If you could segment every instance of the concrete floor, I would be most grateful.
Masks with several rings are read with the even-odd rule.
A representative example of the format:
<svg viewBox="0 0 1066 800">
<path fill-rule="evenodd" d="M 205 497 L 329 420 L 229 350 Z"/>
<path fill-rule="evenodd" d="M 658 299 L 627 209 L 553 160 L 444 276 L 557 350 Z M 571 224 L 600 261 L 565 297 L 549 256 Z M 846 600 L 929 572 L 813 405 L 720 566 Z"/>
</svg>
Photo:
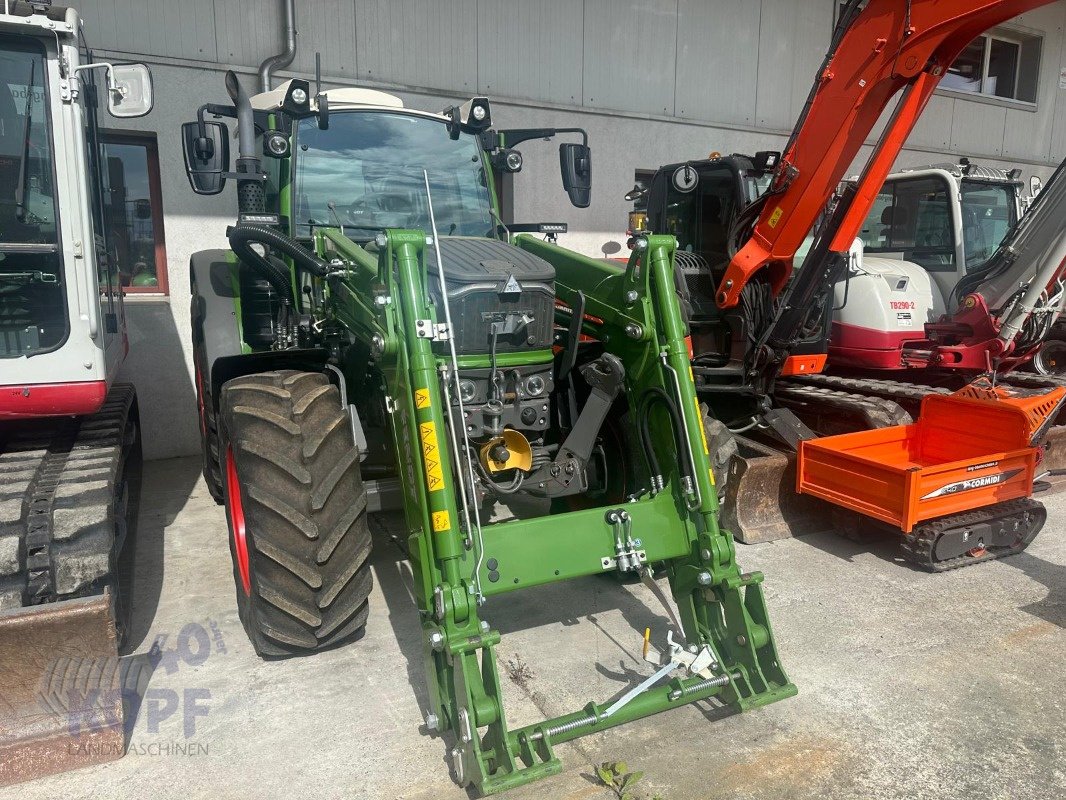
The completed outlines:
<svg viewBox="0 0 1066 800">
<path fill-rule="evenodd" d="M 1066 797 L 1066 494 L 1045 499 L 1051 513 L 1046 528 L 1026 554 L 934 577 L 899 564 L 890 540 L 866 548 L 830 534 L 739 549 L 741 566 L 765 571 L 767 597 L 783 662 L 801 692 L 797 698 L 721 720 L 709 709 L 692 706 L 558 747 L 564 774 L 510 793 L 509 798 L 602 798 L 613 797 L 591 778 L 593 763 L 622 759 L 646 774 L 636 798 L 1047 798 Z M 267 663 L 256 658 L 237 621 L 223 514 L 200 483 L 195 459 L 149 463 L 140 534 L 137 653 L 146 653 L 157 636 L 167 636 L 131 735 L 130 752 L 120 761 L 0 790 L 0 800 L 106 798 L 464 798 L 450 779 L 443 740 L 420 733 L 424 688 L 416 614 L 409 600 L 410 571 L 388 539 L 377 539 L 372 614 L 363 640 L 314 657 Z M 662 614 L 645 588 L 593 578 L 495 599 L 485 613 L 505 635 L 500 650 L 511 724 L 525 724 L 616 695 L 649 668 L 638 660 L 643 628 L 663 628 Z"/>
</svg>

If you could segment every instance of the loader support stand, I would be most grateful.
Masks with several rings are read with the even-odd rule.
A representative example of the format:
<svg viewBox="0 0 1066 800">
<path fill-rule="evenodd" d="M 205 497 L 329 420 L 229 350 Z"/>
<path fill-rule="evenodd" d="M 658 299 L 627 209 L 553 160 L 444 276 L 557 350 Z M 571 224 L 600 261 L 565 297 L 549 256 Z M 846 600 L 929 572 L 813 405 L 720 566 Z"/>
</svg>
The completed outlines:
<svg viewBox="0 0 1066 800">
<path fill-rule="evenodd" d="M 757 573 L 741 574 L 735 562 L 732 536 L 718 528 L 716 493 L 684 339 L 685 331 L 673 286 L 673 237 L 651 237 L 625 270 L 582 257 L 542 241 L 520 236 L 517 244 L 555 265 L 560 300 L 581 309 L 583 291 L 590 310 L 583 331 L 605 343 L 605 363 L 623 365 L 626 390 L 637 398 L 652 388 L 669 396 L 680 410 L 682 440 L 695 473 L 685 487 L 678 469 L 670 467 L 664 489 L 621 506 L 570 511 L 562 527 L 551 516 L 479 525 L 460 516 L 458 470 L 464 463 L 450 434 L 442 384 L 449 365 L 428 336 L 418 334 L 420 320 L 435 325 L 440 312 L 427 300 L 426 237 L 420 232 L 392 230 L 381 255 L 377 278 L 395 302 L 385 306 L 377 329 L 386 332 L 381 348 L 404 490 L 410 552 L 423 629 L 430 704 L 427 728 L 449 734 L 449 759 L 457 781 L 490 795 L 561 771 L 555 744 L 713 696 L 738 711 L 792 696 L 796 691 L 779 665 Z M 676 671 L 619 703 L 617 697 L 514 731 L 508 729 L 495 653 L 501 635 L 480 619 L 479 608 L 497 594 L 612 570 L 644 570 L 649 563 L 664 564 L 687 646 L 696 648 L 716 670 L 690 674 Z M 686 460 L 674 452 L 670 418 L 659 405 L 648 412 L 664 465 Z M 642 299 L 624 313 L 622 297 L 635 286 Z M 666 638 L 666 626 L 655 637 Z"/>
</svg>

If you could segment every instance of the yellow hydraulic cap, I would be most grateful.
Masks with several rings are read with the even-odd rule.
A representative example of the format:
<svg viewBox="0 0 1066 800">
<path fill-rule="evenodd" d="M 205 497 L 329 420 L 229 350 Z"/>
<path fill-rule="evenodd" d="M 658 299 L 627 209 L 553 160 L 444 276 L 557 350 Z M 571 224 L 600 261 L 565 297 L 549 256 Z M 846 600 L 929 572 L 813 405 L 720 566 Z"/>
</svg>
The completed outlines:
<svg viewBox="0 0 1066 800">
<path fill-rule="evenodd" d="M 512 469 L 529 470 L 532 465 L 532 449 L 527 439 L 520 432 L 510 429 L 505 429 L 502 436 L 493 438 L 480 449 L 480 461 L 491 474 Z"/>
</svg>

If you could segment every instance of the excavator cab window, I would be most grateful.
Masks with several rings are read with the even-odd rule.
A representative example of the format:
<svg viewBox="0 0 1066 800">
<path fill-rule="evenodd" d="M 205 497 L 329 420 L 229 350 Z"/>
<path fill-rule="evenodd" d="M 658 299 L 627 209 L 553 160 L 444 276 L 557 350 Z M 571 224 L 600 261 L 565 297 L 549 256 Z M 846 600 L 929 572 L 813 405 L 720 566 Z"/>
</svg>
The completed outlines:
<svg viewBox="0 0 1066 800">
<path fill-rule="evenodd" d="M 934 177 L 923 177 L 907 180 L 900 180 L 883 187 L 859 233 L 867 252 L 889 255 L 918 264 L 932 272 L 955 270 L 955 239 L 951 213 L 949 187 L 945 181 Z"/>
<path fill-rule="evenodd" d="M 52 350 L 63 343 L 68 332 L 57 222 L 53 153 L 51 142 L 45 55 L 42 45 L 29 37 L 0 36 L 0 359 L 27 356 Z"/>
<path fill-rule="evenodd" d="M 737 174 L 724 163 L 701 168 L 695 186 L 685 191 L 679 189 L 676 182 L 668 182 L 664 214 L 660 232 L 674 235 L 678 241 L 677 265 L 684 279 L 688 299 L 695 319 L 718 315 L 714 299 L 714 285 L 729 262 L 728 238 L 730 227 L 738 210 Z"/>
<path fill-rule="evenodd" d="M 1009 230 L 1017 220 L 1013 185 L 1001 183 L 987 183 L 971 180 L 962 180 L 961 194 L 964 246 L 967 272 L 980 268 L 992 257 Z"/>
</svg>

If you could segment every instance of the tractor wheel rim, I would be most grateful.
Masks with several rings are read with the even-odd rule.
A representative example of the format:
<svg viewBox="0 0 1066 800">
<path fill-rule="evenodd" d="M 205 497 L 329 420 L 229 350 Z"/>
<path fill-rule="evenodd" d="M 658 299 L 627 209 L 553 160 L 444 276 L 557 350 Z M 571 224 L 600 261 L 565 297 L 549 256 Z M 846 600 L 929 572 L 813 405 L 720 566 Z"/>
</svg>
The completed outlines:
<svg viewBox="0 0 1066 800">
<path fill-rule="evenodd" d="M 245 517 L 243 509 L 239 482 L 231 445 L 227 447 L 226 460 L 226 478 L 227 482 L 226 503 L 234 544 L 234 549 L 237 566 L 243 588 L 246 595 L 250 594 L 250 577 L 248 551 L 247 547 Z"/>
</svg>

